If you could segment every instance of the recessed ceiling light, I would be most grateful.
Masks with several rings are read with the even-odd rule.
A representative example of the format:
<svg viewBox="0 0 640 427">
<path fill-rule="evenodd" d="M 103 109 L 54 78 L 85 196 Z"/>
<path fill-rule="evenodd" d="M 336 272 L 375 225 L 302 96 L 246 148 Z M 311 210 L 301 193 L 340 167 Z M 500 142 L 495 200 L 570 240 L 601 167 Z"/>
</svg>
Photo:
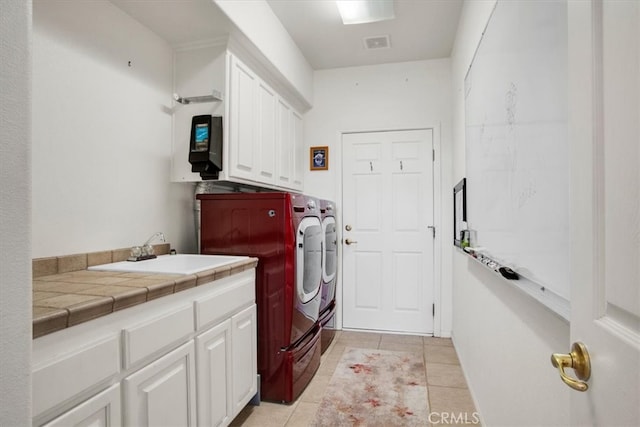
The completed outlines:
<svg viewBox="0 0 640 427">
<path fill-rule="evenodd" d="M 353 24 L 358 24 L 376 22 L 395 18 L 393 4 L 393 0 L 335 0 L 344 24 L 346 25 Z"/>
</svg>

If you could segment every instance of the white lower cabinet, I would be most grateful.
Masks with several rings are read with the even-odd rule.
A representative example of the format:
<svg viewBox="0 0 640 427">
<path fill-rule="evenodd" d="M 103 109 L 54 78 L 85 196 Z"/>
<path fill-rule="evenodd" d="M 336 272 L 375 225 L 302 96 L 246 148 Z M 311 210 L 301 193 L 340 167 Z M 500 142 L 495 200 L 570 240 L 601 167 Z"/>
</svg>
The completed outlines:
<svg viewBox="0 0 640 427">
<path fill-rule="evenodd" d="M 32 375 L 33 397 L 33 425 L 53 427 L 82 426 L 103 427 L 134 426 L 227 426 L 257 392 L 257 338 L 255 292 L 255 270 L 251 269 L 202 285 L 69 328 L 34 340 L 32 355 L 34 369 Z"/>
<path fill-rule="evenodd" d="M 123 380 L 125 425 L 136 426 L 196 426 L 196 415 L 195 356 L 194 343 L 191 341 L 170 352 L 131 375 Z"/>
<path fill-rule="evenodd" d="M 223 322 L 203 333 L 196 338 L 197 357 L 198 413 L 198 426 L 227 426 L 257 392 L 257 378 L 256 307 L 253 305 Z"/>
<path fill-rule="evenodd" d="M 61 415 L 50 422 L 45 424 L 44 427 L 62 427 L 77 426 L 106 427 L 119 427 L 122 425 L 121 418 L 121 407 L 120 384 L 115 384 L 106 390 L 80 404 Z"/>
</svg>

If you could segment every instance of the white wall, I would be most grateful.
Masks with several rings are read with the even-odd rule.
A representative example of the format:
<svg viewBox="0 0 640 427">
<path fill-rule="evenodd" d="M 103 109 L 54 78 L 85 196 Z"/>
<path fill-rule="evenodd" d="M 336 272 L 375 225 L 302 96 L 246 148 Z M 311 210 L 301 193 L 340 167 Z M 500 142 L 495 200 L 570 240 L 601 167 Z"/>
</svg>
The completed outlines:
<svg viewBox="0 0 640 427">
<path fill-rule="evenodd" d="M 0 91 L 2 98 L 0 105 L 0 353 L 0 426 L 25 426 L 31 424 L 31 366 L 31 296 L 30 195 L 31 179 L 30 168 L 31 128 L 31 75 L 30 66 L 31 44 L 31 3 L 23 0 L 3 0 L 0 9 Z"/>
<path fill-rule="evenodd" d="M 240 1 L 234 0 L 213 0 L 217 5 L 257 49 L 257 53 L 264 56 L 273 66 L 276 73 L 280 73 L 291 85 L 292 89 L 304 100 L 308 107 L 313 104 L 313 70 L 300 50 L 265 0 Z"/>
<path fill-rule="evenodd" d="M 106 0 L 87 2 L 53 2 L 36 0 L 34 4 L 33 101 L 33 258 L 87 252 L 139 245 L 156 231 L 163 231 L 177 251 L 192 251 L 196 249 L 193 227 L 193 188 L 188 184 L 170 184 L 172 82 L 173 74 L 172 51 L 168 44 Z"/>
<path fill-rule="evenodd" d="M 368 131 L 415 128 L 435 127 L 434 137 L 440 140 L 438 153 L 442 172 L 440 178 L 443 188 L 450 188 L 451 142 L 450 130 L 451 105 L 450 60 L 443 60 L 421 61 L 315 71 L 314 76 L 314 107 L 304 115 L 304 138 L 307 149 L 311 146 L 329 146 L 329 171 L 312 171 L 306 166 L 304 193 L 335 201 L 340 214 L 341 204 L 341 131 Z M 442 317 L 436 323 L 440 334 L 447 337 L 451 330 L 450 313 L 450 296 L 451 250 L 448 244 L 442 254 L 441 303 Z M 442 235 L 449 235 L 451 212 L 450 203 L 443 203 L 440 211 L 436 213 L 436 219 L 442 217 Z M 341 280 L 337 293 L 338 304 L 341 300 Z"/>
<path fill-rule="evenodd" d="M 541 426 L 569 424 L 569 389 L 559 380 L 557 371 L 550 364 L 550 353 L 567 350 L 569 341 L 569 325 L 541 305 L 527 297 L 456 249 L 453 256 L 453 339 L 470 388 L 485 425 L 496 426 Z M 453 183 L 465 176 L 464 115 L 464 78 L 495 1 L 465 2 L 452 55 L 453 103 Z"/>
</svg>

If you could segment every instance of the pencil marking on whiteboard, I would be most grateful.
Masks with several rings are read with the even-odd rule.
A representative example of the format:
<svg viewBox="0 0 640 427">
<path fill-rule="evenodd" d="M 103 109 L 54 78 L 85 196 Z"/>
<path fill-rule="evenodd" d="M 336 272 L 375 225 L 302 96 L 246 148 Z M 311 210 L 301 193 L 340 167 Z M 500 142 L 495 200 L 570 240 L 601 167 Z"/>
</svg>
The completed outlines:
<svg viewBox="0 0 640 427">
<path fill-rule="evenodd" d="M 515 124 L 515 120 L 517 101 L 517 87 L 512 81 L 505 96 L 505 104 L 507 120 L 508 124 L 511 130 Z"/>
<path fill-rule="evenodd" d="M 525 206 L 529 200 L 537 194 L 535 183 L 533 181 L 529 181 L 525 187 L 521 189 L 518 199 L 518 207 L 521 208 Z"/>
</svg>

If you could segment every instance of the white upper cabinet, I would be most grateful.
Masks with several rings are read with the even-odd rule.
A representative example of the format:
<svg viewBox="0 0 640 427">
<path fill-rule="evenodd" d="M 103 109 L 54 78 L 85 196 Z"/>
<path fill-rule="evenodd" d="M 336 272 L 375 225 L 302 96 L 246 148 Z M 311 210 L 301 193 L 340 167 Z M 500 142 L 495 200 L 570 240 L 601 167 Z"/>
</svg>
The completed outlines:
<svg viewBox="0 0 640 427">
<path fill-rule="evenodd" d="M 296 167 L 297 160 L 303 150 L 302 131 L 302 116 L 298 113 L 273 89 L 233 54 L 229 54 L 230 71 L 229 112 L 228 122 L 229 126 L 228 148 L 230 164 L 227 178 L 233 180 L 237 178 L 250 180 L 252 184 L 274 186 L 287 189 L 302 190 L 304 171 Z"/>
<path fill-rule="evenodd" d="M 301 191 L 303 187 L 304 165 L 304 143 L 302 139 L 302 117 L 281 94 L 262 78 L 248 65 L 224 47 L 202 47 L 179 52 L 175 54 L 176 92 L 181 96 L 196 96 L 209 94 L 213 91 L 221 91 L 225 100 L 218 102 L 196 103 L 184 105 L 176 103 L 174 110 L 174 129 L 172 167 L 172 181 L 183 182 L 201 181 L 199 174 L 191 172 L 191 166 L 188 161 L 191 121 L 193 116 L 202 114 L 223 115 L 223 169 L 219 176 L 220 180 L 271 188 Z"/>
</svg>

